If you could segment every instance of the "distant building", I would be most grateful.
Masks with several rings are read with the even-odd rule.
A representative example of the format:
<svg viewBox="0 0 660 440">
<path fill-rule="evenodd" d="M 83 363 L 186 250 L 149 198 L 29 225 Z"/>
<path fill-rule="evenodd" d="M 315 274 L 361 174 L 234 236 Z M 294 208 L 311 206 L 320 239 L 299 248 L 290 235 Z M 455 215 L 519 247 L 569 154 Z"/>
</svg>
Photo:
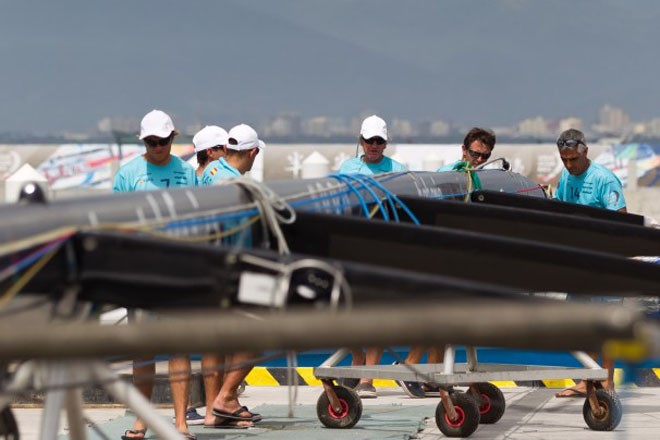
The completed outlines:
<svg viewBox="0 0 660 440">
<path fill-rule="evenodd" d="M 548 122 L 544 118 L 540 117 L 526 119 L 522 121 L 518 124 L 518 135 L 522 137 L 538 137 L 543 138 L 549 136 L 550 132 L 548 126 Z"/>
<path fill-rule="evenodd" d="M 557 132 L 560 133 L 564 131 L 572 128 L 577 130 L 584 131 L 584 125 L 582 119 L 575 117 L 567 117 L 569 118 L 560 119 L 558 123 Z"/>
<path fill-rule="evenodd" d="M 630 117 L 620 108 L 609 105 L 605 105 L 600 109 L 598 117 L 598 123 L 593 126 L 593 130 L 598 133 L 604 135 L 614 135 L 619 136 L 625 133 L 625 131 L 630 127 Z"/>
</svg>

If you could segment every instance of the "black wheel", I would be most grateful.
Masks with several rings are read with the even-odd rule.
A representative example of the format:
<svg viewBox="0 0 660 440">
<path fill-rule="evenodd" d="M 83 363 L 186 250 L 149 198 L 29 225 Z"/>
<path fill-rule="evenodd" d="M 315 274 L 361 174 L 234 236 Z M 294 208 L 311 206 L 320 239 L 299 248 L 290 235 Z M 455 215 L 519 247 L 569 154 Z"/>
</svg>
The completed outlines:
<svg viewBox="0 0 660 440">
<path fill-rule="evenodd" d="M 612 431 L 617 427 L 621 420 L 623 412 L 622 405 L 616 393 L 611 390 L 600 389 L 595 391 L 595 395 L 602 410 L 601 414 L 597 415 L 592 412 L 588 399 L 586 399 L 583 408 L 583 417 L 590 429 L 597 431 Z"/>
<path fill-rule="evenodd" d="M 0 412 L 0 439 L 5 440 L 19 440 L 19 433 L 17 424 L 12 411 L 9 407 L 7 407 Z"/>
<path fill-rule="evenodd" d="M 329 398 L 325 392 L 320 396 L 317 402 L 317 415 L 322 424 L 329 428 L 340 429 L 345 429 L 352 428 L 360 419 L 362 412 L 362 402 L 356 392 L 351 389 L 341 386 L 336 386 L 335 391 L 340 402 L 342 410 L 339 412 L 334 411 L 330 404 Z"/>
<path fill-rule="evenodd" d="M 478 407 L 476 401 L 469 395 L 462 393 L 453 393 L 450 397 L 458 417 L 453 421 L 450 420 L 445 410 L 444 406 L 441 401 L 436 408 L 436 423 L 441 432 L 448 437 L 468 437 L 476 430 L 479 424 L 480 417 Z"/>
<path fill-rule="evenodd" d="M 486 382 L 487 383 L 477 383 L 470 385 L 479 393 L 479 398 L 477 402 L 480 415 L 480 424 L 493 424 L 498 422 L 504 414 L 506 405 L 504 396 L 500 389 L 494 385 Z"/>
</svg>

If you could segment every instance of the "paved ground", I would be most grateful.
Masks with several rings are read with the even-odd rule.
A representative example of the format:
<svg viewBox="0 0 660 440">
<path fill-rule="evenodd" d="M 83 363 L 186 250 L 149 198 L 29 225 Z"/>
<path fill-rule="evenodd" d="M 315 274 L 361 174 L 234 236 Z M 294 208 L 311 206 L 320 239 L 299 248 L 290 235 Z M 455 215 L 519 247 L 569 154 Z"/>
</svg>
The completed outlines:
<svg viewBox="0 0 660 440">
<path fill-rule="evenodd" d="M 417 400 L 406 397 L 399 388 L 380 388 L 378 399 L 364 400 L 363 416 L 355 428 L 347 430 L 332 430 L 322 427 L 316 416 L 316 402 L 321 391 L 319 387 L 300 387 L 293 418 L 287 418 L 287 387 L 248 387 L 241 402 L 266 416 L 257 428 L 236 432 L 218 431 L 191 426 L 191 431 L 198 434 L 198 440 L 227 439 L 249 439 L 272 440 L 289 439 L 295 436 L 298 440 L 309 439 L 412 439 L 429 440 L 443 437 L 437 428 L 433 417 L 438 399 Z M 543 388 L 522 388 L 502 388 L 507 402 L 507 409 L 502 419 L 495 425 L 481 425 L 470 438 L 477 439 L 548 439 L 552 440 L 583 439 L 637 439 L 656 438 L 660 425 L 660 388 L 623 388 L 618 391 L 624 407 L 624 416 L 618 428 L 612 432 L 596 432 L 588 429 L 582 415 L 583 399 L 557 399 L 553 397 L 555 390 Z M 124 408 L 86 408 L 85 416 L 95 423 L 100 433 L 89 430 L 89 439 L 118 439 L 125 429 L 129 428 L 132 420 Z M 39 440 L 40 409 L 17 408 L 14 412 L 20 426 L 21 440 Z M 164 416 L 171 417 L 172 409 L 159 409 Z M 67 439 L 64 419 L 60 439 Z"/>
</svg>

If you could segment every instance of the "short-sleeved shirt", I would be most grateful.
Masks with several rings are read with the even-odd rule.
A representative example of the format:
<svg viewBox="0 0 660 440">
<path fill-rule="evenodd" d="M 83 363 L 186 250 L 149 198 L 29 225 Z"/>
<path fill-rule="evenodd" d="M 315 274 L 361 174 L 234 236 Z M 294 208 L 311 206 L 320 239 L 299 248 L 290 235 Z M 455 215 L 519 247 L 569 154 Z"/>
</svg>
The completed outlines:
<svg viewBox="0 0 660 440">
<path fill-rule="evenodd" d="M 621 183 L 613 172 L 601 165 L 597 164 L 592 161 L 586 171 L 579 175 L 572 175 L 565 169 L 562 171 L 557 189 L 555 194 L 555 198 L 561 201 L 602 208 L 613 210 L 618 210 L 626 206 Z"/>
<path fill-rule="evenodd" d="M 113 185 L 113 192 L 124 192 L 145 191 L 163 189 L 174 187 L 197 186 L 197 181 L 196 172 L 192 166 L 177 156 L 171 156 L 171 160 L 168 164 L 160 166 L 149 163 L 143 156 L 139 156 L 122 166 L 115 175 Z"/>
<path fill-rule="evenodd" d="M 362 160 L 363 156 L 358 157 L 360 158 L 354 158 L 343 162 L 339 170 L 339 173 L 344 174 L 355 174 L 372 175 L 391 172 L 404 172 L 408 170 L 404 165 L 386 156 L 379 162 L 375 164 L 366 163 Z"/>
<path fill-rule="evenodd" d="M 201 179 L 201 186 L 212 186 L 216 181 L 229 178 L 240 177 L 241 175 L 239 171 L 228 163 L 226 161 L 224 157 L 221 158 L 210 163 L 205 169 Z"/>
<path fill-rule="evenodd" d="M 452 163 L 447 164 L 443 166 L 436 170 L 436 172 L 453 171 L 455 166 L 462 162 L 463 161 L 459 160 Z"/>
</svg>

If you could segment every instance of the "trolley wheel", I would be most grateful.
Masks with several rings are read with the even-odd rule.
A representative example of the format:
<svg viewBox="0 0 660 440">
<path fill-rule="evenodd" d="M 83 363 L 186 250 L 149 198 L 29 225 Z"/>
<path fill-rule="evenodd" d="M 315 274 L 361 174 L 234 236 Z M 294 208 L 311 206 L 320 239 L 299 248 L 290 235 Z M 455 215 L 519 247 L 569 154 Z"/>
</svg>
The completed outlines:
<svg viewBox="0 0 660 440">
<path fill-rule="evenodd" d="M 0 412 L 0 439 L 5 440 L 19 440 L 19 433 L 17 424 L 12 411 L 10 407 L 5 407 L 5 409 Z"/>
<path fill-rule="evenodd" d="M 599 389 L 594 392 L 603 414 L 597 415 L 592 412 L 588 399 L 586 399 L 583 408 L 583 417 L 590 429 L 597 431 L 612 431 L 618 426 L 621 420 L 623 412 L 622 404 L 616 393 L 611 390 Z"/>
<path fill-rule="evenodd" d="M 345 429 L 352 428 L 360 419 L 362 412 L 362 402 L 356 392 L 351 389 L 341 386 L 336 386 L 334 388 L 341 405 L 341 411 L 337 412 L 331 407 L 329 399 L 325 392 L 320 396 L 317 402 L 317 415 L 322 424 L 329 428 L 340 429 Z"/>
<path fill-rule="evenodd" d="M 468 437 L 476 430 L 479 424 L 480 416 L 478 407 L 476 401 L 469 395 L 462 393 L 453 393 L 450 397 L 458 417 L 454 422 L 450 420 L 441 401 L 436 408 L 436 423 L 441 432 L 448 437 Z"/>
<path fill-rule="evenodd" d="M 475 383 L 470 386 L 477 390 L 477 391 L 480 396 L 481 401 L 477 402 L 480 415 L 480 424 L 493 424 L 498 422 L 504 414 L 506 405 L 504 395 L 498 387 L 488 382 L 483 383 Z"/>
</svg>

